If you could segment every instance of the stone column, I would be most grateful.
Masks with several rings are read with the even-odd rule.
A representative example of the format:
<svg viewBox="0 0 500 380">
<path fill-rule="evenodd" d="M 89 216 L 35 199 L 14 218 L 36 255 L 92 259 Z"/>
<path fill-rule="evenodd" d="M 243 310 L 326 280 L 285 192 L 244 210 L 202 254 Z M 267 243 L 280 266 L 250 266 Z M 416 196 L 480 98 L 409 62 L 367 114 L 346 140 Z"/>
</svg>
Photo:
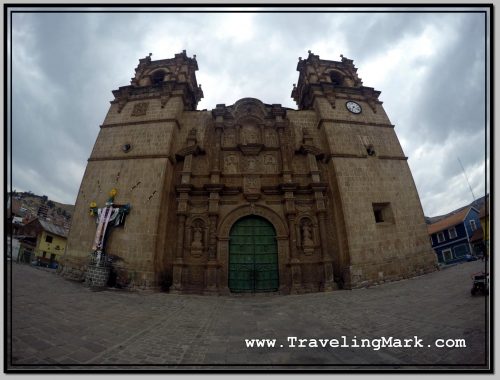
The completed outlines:
<svg viewBox="0 0 500 380">
<path fill-rule="evenodd" d="M 333 272 L 332 259 L 330 252 L 330 248 L 328 245 L 326 222 L 327 215 L 324 200 L 323 192 L 327 186 L 317 185 L 313 187 L 316 202 L 317 216 L 319 225 L 321 246 L 324 280 L 321 291 L 328 291 L 338 289 L 337 285 L 334 281 L 334 276 Z"/>
<path fill-rule="evenodd" d="M 216 234 L 219 212 L 219 203 L 220 197 L 219 193 L 224 186 L 220 184 L 212 184 L 204 187 L 210 192 L 209 201 L 209 207 L 208 211 L 209 215 L 209 232 L 208 255 L 208 260 L 206 266 L 206 286 L 205 293 L 213 294 L 218 293 L 217 274 L 218 267 L 220 266 L 217 257 L 217 238 Z"/>
<path fill-rule="evenodd" d="M 176 256 L 174 261 L 173 270 L 173 283 L 169 290 L 172 292 L 178 292 L 182 290 L 182 274 L 184 262 L 183 252 L 184 250 L 184 239 L 185 227 L 186 215 L 182 213 L 178 213 L 178 222 L 177 239 Z"/>
<path fill-rule="evenodd" d="M 210 183 L 215 184 L 221 183 L 220 182 L 221 164 L 220 164 L 222 152 L 221 148 L 222 144 L 221 138 L 222 140 L 223 125 L 222 116 L 217 116 L 215 127 L 215 144 L 214 149 L 211 149 L 213 156 L 212 168 L 210 173 L 211 177 Z"/>
<path fill-rule="evenodd" d="M 297 248 L 296 223 L 296 218 L 295 214 L 288 214 L 287 217 L 290 234 L 289 238 L 290 242 L 290 265 L 292 278 L 291 293 L 300 293 L 302 289 L 302 280 L 300 260 L 298 255 Z"/>
<path fill-rule="evenodd" d="M 185 155 L 183 169 L 181 176 L 181 184 L 189 184 L 190 182 L 192 167 L 191 168 L 192 160 L 192 154 Z"/>
<path fill-rule="evenodd" d="M 279 142 L 282 161 L 282 174 L 284 183 L 292 183 L 292 177 L 290 168 L 290 164 L 288 158 L 288 142 L 285 134 L 285 130 L 286 122 L 282 120 L 281 116 L 276 116 L 276 126 L 278 133 Z"/>
<path fill-rule="evenodd" d="M 236 133 L 235 132 L 236 136 L 235 134 L 236 145 L 240 145 L 241 143 L 240 133 L 241 131 L 241 127 L 240 125 L 236 125 L 236 129 L 235 127 Z"/>
<path fill-rule="evenodd" d="M 322 286 L 322 291 L 328 291 L 338 289 L 337 285 L 334 281 L 333 269 L 331 256 L 328 251 L 327 235 L 326 224 L 326 211 L 323 211 L 317 214 L 318 218 L 321 238 L 322 252 L 323 269 L 324 275 L 324 282 Z"/>
<path fill-rule="evenodd" d="M 182 275 L 184 267 L 184 241 L 186 217 L 188 209 L 189 192 L 191 191 L 192 185 L 188 184 L 182 184 L 175 187 L 179 194 L 177 212 L 178 219 L 177 230 L 177 240 L 176 253 L 173 265 L 173 283 L 169 290 L 174 293 L 182 291 Z"/>
<path fill-rule="evenodd" d="M 284 209 L 288 224 L 289 232 L 289 245 L 290 253 L 289 262 L 292 278 L 292 282 L 290 292 L 293 293 L 300 293 L 302 288 L 302 281 L 300 261 L 297 250 L 296 221 L 296 215 L 294 191 L 296 188 L 296 184 L 284 184 L 283 188 L 285 191 L 285 202 Z"/>
<path fill-rule="evenodd" d="M 316 156 L 310 152 L 308 152 L 307 156 L 309 164 L 311 178 L 313 182 L 320 182 L 320 173 L 317 165 Z"/>
</svg>

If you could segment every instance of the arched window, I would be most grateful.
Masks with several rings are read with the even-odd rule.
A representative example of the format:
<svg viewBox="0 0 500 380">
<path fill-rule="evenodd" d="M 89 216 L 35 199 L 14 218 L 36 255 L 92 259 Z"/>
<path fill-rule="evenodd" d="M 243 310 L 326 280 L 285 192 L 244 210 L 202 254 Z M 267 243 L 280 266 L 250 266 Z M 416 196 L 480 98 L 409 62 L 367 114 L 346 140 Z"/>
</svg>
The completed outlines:
<svg viewBox="0 0 500 380">
<path fill-rule="evenodd" d="M 157 85 L 162 83 L 164 79 L 165 75 L 165 72 L 161 71 L 157 71 L 152 75 L 151 80 L 153 85 Z"/>
<path fill-rule="evenodd" d="M 342 86 L 343 84 L 343 76 L 339 73 L 335 71 L 332 71 L 330 75 L 331 81 L 334 86 Z"/>
</svg>

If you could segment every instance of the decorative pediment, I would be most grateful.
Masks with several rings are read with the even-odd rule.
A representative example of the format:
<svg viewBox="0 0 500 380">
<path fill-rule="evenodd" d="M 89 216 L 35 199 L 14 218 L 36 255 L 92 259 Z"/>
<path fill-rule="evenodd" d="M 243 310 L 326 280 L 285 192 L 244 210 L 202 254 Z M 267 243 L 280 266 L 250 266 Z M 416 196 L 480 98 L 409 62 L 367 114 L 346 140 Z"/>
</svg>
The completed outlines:
<svg viewBox="0 0 500 380">
<path fill-rule="evenodd" d="M 237 120 L 241 118 L 245 118 L 249 116 L 260 120 L 264 119 L 267 113 L 264 103 L 257 99 L 253 98 L 244 98 L 239 100 L 234 104 L 232 113 Z"/>
</svg>

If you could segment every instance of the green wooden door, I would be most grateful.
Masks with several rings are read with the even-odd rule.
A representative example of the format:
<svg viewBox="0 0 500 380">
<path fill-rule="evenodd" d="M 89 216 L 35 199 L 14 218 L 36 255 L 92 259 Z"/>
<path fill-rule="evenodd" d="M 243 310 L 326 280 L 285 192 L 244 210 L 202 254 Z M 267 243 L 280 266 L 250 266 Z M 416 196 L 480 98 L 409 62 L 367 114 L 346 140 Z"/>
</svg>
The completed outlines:
<svg viewBox="0 0 500 380">
<path fill-rule="evenodd" d="M 229 256 L 229 287 L 232 292 L 266 292 L 278 290 L 279 285 L 278 268 L 278 255 L 275 230 L 271 223 L 261 217 L 253 216 L 248 216 L 237 221 L 233 226 L 230 233 Z"/>
</svg>

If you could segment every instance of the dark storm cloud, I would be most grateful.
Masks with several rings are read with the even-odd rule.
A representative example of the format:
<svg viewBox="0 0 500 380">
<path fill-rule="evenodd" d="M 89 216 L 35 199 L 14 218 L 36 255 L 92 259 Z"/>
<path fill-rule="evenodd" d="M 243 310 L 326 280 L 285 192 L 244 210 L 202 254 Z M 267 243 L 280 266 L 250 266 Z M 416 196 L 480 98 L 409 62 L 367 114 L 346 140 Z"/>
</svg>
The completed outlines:
<svg viewBox="0 0 500 380">
<path fill-rule="evenodd" d="M 388 50 L 394 45 L 395 41 L 401 40 L 411 35 L 420 34 L 427 24 L 433 22 L 437 17 L 431 14 L 407 13 L 395 14 L 373 13 L 360 13 L 345 18 L 340 27 L 343 28 L 348 36 L 350 49 L 358 62 L 362 62 L 368 59 L 372 56 Z"/>
<path fill-rule="evenodd" d="M 280 103 L 287 107 L 296 107 L 289 95 L 298 76 L 296 69 L 298 57 L 306 57 L 309 49 L 323 59 L 338 60 L 341 53 L 354 60 L 364 84 L 382 91 L 381 99 L 403 145 L 427 215 L 449 211 L 451 202 L 443 202 L 447 193 L 460 203 L 467 199 L 468 188 L 449 190 L 449 183 L 459 186 L 463 181 L 461 169 L 456 158 L 459 154 L 476 190 L 484 181 L 478 168 L 484 160 L 484 25 L 480 14 L 328 13 L 306 14 L 261 13 L 215 14 L 194 13 L 88 14 L 16 14 L 13 23 L 13 188 L 34 191 L 64 202 L 74 202 L 85 166 L 112 97 L 111 91 L 129 83 L 139 59 L 151 52 L 154 59 L 170 58 L 185 48 L 189 56 L 196 54 L 199 67 L 197 77 L 206 95 L 199 105 L 199 109 L 215 107 L 218 103 L 232 104 L 242 97 L 256 97 L 267 103 Z"/>
<path fill-rule="evenodd" d="M 13 187 L 23 190 L 31 190 L 37 193 L 45 193 L 62 202 L 74 202 L 85 164 L 98 132 L 97 126 L 102 122 L 112 96 L 111 90 L 128 82 L 130 78 L 122 74 L 120 67 L 127 58 L 120 54 L 127 46 L 123 43 L 112 43 L 117 34 L 128 38 L 134 30 L 126 15 L 117 22 L 104 14 L 97 15 L 93 14 L 14 14 L 13 33 Z M 25 175 L 31 168 L 36 168 L 41 178 Z M 137 56 L 129 62 L 129 67 L 135 67 Z M 137 51 L 137 47 L 133 45 L 132 50 Z M 105 48 L 112 45 L 113 49 Z"/>
<path fill-rule="evenodd" d="M 480 163 L 484 163 L 485 153 L 484 149 L 485 133 L 485 67 L 484 26 L 481 22 L 481 15 L 469 14 L 454 18 L 441 29 L 442 38 L 446 40 L 435 57 L 424 63 L 427 75 L 420 77 L 417 96 L 408 95 L 407 100 L 411 102 L 410 118 L 401 118 L 408 122 L 404 127 L 404 133 L 410 156 L 418 148 L 424 146 L 428 148 L 426 154 L 434 156 L 435 160 L 422 176 L 414 174 L 417 181 L 425 181 L 425 193 L 421 197 L 424 207 L 429 214 L 442 213 L 473 200 L 458 160 L 459 157 L 470 178 Z M 434 195 L 449 192 L 451 182 L 462 190 L 462 195 L 454 198 L 449 194 L 448 200 L 440 204 Z M 476 196 L 485 195 L 484 176 L 475 178 L 472 184 L 476 189 Z M 420 160 L 413 160 L 413 164 L 418 165 Z"/>
<path fill-rule="evenodd" d="M 426 95 L 421 97 L 419 102 L 414 104 L 415 114 L 419 116 L 416 130 L 439 141 L 446 139 L 450 134 L 473 133 L 479 125 L 484 125 L 484 71 L 485 67 L 484 44 L 484 28 L 471 16 L 462 18 L 450 38 L 452 42 L 439 53 L 422 85 Z"/>
</svg>

